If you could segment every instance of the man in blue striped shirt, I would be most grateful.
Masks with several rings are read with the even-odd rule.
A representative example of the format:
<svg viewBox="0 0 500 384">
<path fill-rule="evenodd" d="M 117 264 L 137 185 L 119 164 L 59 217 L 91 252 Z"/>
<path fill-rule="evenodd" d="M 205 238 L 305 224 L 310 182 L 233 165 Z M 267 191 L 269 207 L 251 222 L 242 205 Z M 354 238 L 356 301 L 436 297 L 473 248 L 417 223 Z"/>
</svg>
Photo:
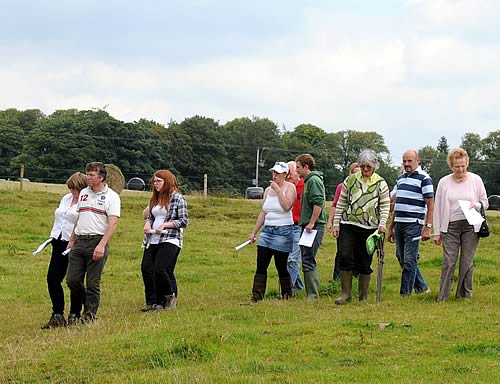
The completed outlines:
<svg viewBox="0 0 500 384">
<path fill-rule="evenodd" d="M 420 238 L 424 241 L 430 239 L 433 219 L 434 194 L 432 181 L 430 177 L 419 165 L 418 153 L 414 150 L 407 150 L 402 156 L 404 172 L 397 180 L 394 210 L 393 218 L 389 230 L 389 241 L 396 241 L 396 254 L 402 269 L 400 292 L 401 296 L 410 296 L 413 290 L 417 293 L 425 293 L 430 291 L 418 267 L 419 249 Z"/>
</svg>

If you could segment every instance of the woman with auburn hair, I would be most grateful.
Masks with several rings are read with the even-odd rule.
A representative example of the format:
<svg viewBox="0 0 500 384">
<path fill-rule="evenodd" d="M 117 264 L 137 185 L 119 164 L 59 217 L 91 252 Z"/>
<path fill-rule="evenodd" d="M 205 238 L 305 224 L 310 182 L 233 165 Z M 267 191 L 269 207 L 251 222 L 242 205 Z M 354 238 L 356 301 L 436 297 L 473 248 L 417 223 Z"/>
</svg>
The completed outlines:
<svg viewBox="0 0 500 384">
<path fill-rule="evenodd" d="M 188 224 L 188 211 L 186 201 L 182 194 L 178 192 L 178 188 L 175 176 L 169 170 L 157 170 L 151 179 L 152 193 L 149 205 L 149 213 L 144 226 L 144 233 L 146 237 L 146 247 L 150 252 L 144 252 L 142 267 L 143 278 L 147 297 L 151 295 L 155 299 L 150 309 L 157 311 L 175 309 L 177 301 L 177 285 L 174 271 L 183 240 L 183 230 Z"/>
<path fill-rule="evenodd" d="M 479 211 L 482 204 L 485 210 L 488 206 L 488 201 L 484 185 L 481 177 L 467 170 L 469 163 L 469 157 L 466 151 L 461 148 L 449 150 L 447 161 L 452 173 L 440 179 L 436 192 L 433 222 L 435 230 L 434 241 L 437 245 L 442 245 L 443 253 L 443 260 L 440 283 L 440 287 L 437 301 L 443 301 L 447 300 L 451 291 L 454 272 L 459 253 L 460 253 L 459 272 L 456 293 L 456 298 L 472 298 L 473 267 L 473 260 L 479 240 L 478 233 L 481 225 L 470 225 L 467 221 L 458 201 L 463 200 L 469 202 L 469 209 L 473 208 Z"/>
<path fill-rule="evenodd" d="M 86 176 L 80 172 L 76 172 L 67 179 L 66 184 L 70 192 L 63 196 L 58 207 L 55 211 L 55 218 L 52 230 L 50 236 L 51 237 L 52 253 L 47 274 L 47 279 L 48 289 L 52 304 L 52 315 L 49 321 L 40 328 L 44 329 L 48 329 L 67 325 L 64 316 L 65 301 L 63 288 L 61 284 L 66 274 L 68 265 L 68 255 L 62 254 L 66 249 L 74 227 L 78 217 L 77 206 L 80 191 L 87 187 Z"/>
</svg>

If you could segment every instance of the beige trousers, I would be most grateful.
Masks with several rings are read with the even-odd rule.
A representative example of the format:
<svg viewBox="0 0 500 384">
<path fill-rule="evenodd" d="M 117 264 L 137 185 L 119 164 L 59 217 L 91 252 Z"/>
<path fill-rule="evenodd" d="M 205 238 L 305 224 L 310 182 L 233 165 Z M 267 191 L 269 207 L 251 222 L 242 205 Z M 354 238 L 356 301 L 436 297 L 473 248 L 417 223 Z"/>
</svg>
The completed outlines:
<svg viewBox="0 0 500 384">
<path fill-rule="evenodd" d="M 436 301 L 443 301 L 447 300 L 451 291 L 455 267 L 460 252 L 459 270 L 459 274 L 456 292 L 456 298 L 472 298 L 473 270 L 473 259 L 478 245 L 479 239 L 478 234 L 474 232 L 474 227 L 468 224 L 467 220 L 451 221 L 448 227 L 448 232 L 441 232 L 441 236 L 443 251 L 443 261 L 441 274 L 439 295 Z"/>
</svg>

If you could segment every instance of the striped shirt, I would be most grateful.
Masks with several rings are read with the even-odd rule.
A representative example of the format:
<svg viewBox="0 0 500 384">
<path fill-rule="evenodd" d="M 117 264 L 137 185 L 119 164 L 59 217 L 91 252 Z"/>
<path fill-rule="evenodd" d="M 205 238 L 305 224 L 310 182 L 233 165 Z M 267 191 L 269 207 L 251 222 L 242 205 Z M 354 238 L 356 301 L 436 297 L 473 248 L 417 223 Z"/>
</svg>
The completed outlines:
<svg viewBox="0 0 500 384">
<path fill-rule="evenodd" d="M 395 211 L 394 221 L 399 222 L 410 223 L 417 222 L 423 226 L 426 213 L 426 204 L 425 199 L 434 198 L 434 193 L 432 180 L 428 174 L 419 166 L 411 173 L 406 173 L 397 178 L 397 184 L 396 199 L 394 211 Z"/>
</svg>

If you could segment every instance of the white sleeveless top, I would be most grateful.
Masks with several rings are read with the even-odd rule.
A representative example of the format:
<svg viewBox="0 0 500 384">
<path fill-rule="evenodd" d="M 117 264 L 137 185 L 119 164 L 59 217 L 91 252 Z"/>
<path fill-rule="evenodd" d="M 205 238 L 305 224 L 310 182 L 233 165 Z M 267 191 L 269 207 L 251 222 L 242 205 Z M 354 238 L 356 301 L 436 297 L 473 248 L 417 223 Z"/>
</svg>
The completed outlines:
<svg viewBox="0 0 500 384">
<path fill-rule="evenodd" d="M 152 213 L 156 219 L 152 225 L 152 229 L 156 229 L 165 222 L 167 214 L 167 210 L 164 206 L 157 205 L 152 209 Z M 152 244 L 159 244 L 160 238 L 161 235 L 155 233 L 151 235 L 149 243 Z M 164 242 L 171 243 L 181 248 L 181 245 L 179 239 L 175 238 L 173 239 L 169 239 Z M 182 227 L 181 230 L 182 232 Z"/>
<path fill-rule="evenodd" d="M 264 225 L 273 226 L 278 226 L 293 225 L 293 219 L 291 210 L 286 210 L 282 207 L 280 203 L 277 195 L 272 196 L 268 194 L 264 203 L 262 207 L 265 213 L 265 218 Z"/>
</svg>

